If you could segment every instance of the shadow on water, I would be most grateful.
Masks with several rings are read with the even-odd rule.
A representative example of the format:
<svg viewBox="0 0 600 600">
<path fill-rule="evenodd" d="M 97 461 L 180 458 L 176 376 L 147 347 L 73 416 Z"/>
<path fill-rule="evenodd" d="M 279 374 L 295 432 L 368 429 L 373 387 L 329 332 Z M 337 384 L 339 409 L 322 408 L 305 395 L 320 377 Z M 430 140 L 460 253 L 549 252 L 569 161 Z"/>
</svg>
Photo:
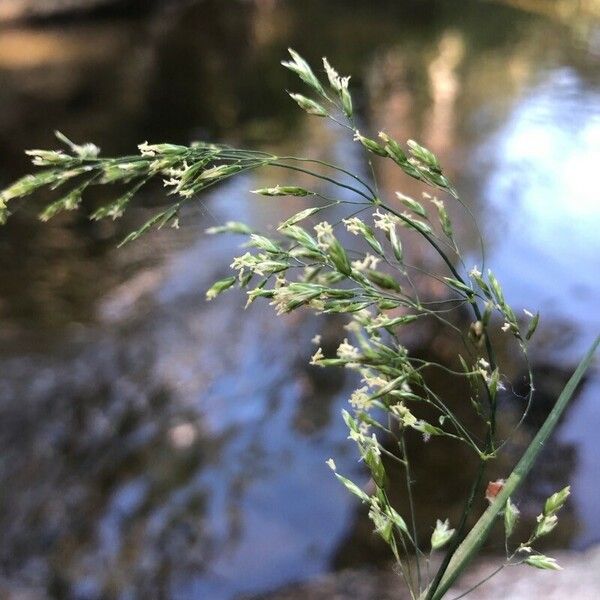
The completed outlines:
<svg viewBox="0 0 600 600">
<path fill-rule="evenodd" d="M 103 598 L 163 597 L 227 599 L 313 576 L 333 567 L 388 558 L 372 537 L 369 524 L 323 463 L 331 455 L 345 473 L 364 479 L 339 416 L 354 382 L 343 372 L 316 370 L 306 365 L 317 331 L 333 349 L 344 335 L 340 320 L 300 314 L 276 319 L 268 306 L 256 304 L 243 313 L 244 299 L 232 292 L 215 303 L 204 303 L 203 290 L 227 271 L 237 240 L 205 238 L 204 227 L 233 218 L 269 227 L 299 208 L 296 202 L 251 201 L 246 191 L 268 182 L 260 173 L 219 188 L 187 212 L 180 231 L 157 232 L 142 242 L 116 251 L 115 243 L 163 197 L 160 189 L 151 190 L 124 221 L 97 224 L 77 213 L 45 226 L 35 220 L 36 200 L 21 207 L 0 234 L 0 576 L 0 591 L 27 590 L 38 597 Z M 185 142 L 198 137 L 333 158 L 360 170 L 358 147 L 338 132 L 299 115 L 282 92 L 291 81 L 277 63 L 291 44 L 314 62 L 326 53 L 342 72 L 352 72 L 363 129 L 385 129 L 400 139 L 416 137 L 437 152 L 492 238 L 488 260 L 518 307 L 543 309 L 536 360 L 539 399 L 531 420 L 519 433 L 497 475 L 502 476 L 550 407 L 585 344 L 597 331 L 600 211 L 589 176 L 598 160 L 600 121 L 599 23 L 576 14 L 565 21 L 496 4 L 467 2 L 458 15 L 452 2 L 256 2 L 169 3 L 151 14 L 4 27 L 0 36 L 0 183 L 25 170 L 21 148 L 52 145 L 50 134 L 56 127 L 76 139 L 94 139 L 107 153 L 128 152 L 144 139 Z M 597 376 L 593 373 L 519 499 L 525 515 L 533 516 L 542 497 L 570 480 L 576 497 L 557 539 L 564 545 L 580 546 L 599 541 L 600 529 L 594 502 L 599 482 Z M 456 515 L 467 478 L 466 469 L 456 470 L 456 457 L 432 440 L 417 463 L 421 533 L 426 538 L 436 518 Z M 456 348 L 439 331 L 413 329 L 407 342 L 418 355 L 448 360 Z M 383 193 L 420 191 L 385 163 L 377 171 Z M 470 222 L 453 215 L 469 250 L 469 261 L 482 265 Z M 498 338 L 516 394 L 521 393 L 522 365 L 511 363 L 511 347 Z M 503 426 L 508 430 L 519 409 L 519 396 L 506 394 Z M 464 393 L 438 375 L 431 383 L 449 391 L 459 406 Z M 417 255 L 420 264 L 436 268 L 431 256 Z"/>
</svg>

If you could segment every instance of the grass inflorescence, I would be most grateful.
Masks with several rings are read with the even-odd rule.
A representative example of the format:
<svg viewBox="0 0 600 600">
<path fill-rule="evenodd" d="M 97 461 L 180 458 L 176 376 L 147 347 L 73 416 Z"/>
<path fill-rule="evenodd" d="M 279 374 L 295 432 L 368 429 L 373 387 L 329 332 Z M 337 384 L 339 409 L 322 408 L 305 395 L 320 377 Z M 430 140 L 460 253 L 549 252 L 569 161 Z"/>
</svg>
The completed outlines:
<svg viewBox="0 0 600 600">
<path fill-rule="evenodd" d="M 313 189 L 284 181 L 253 192 L 264 197 L 297 197 L 315 202 L 280 223 L 275 234 L 255 231 L 244 223 L 230 222 L 208 229 L 209 234 L 234 233 L 245 237 L 245 252 L 232 261 L 233 274 L 214 283 L 205 294 L 209 301 L 236 285 L 245 290 L 248 304 L 265 298 L 280 315 L 306 307 L 318 313 L 344 313 L 348 318 L 348 336 L 330 356 L 319 346 L 309 362 L 318 367 L 343 367 L 359 373 L 360 385 L 351 395 L 342 417 L 373 482 L 370 491 L 338 472 L 333 458 L 327 462 L 340 482 L 366 506 L 376 533 L 388 544 L 413 599 L 440 599 L 481 546 L 493 523 L 503 518 L 506 537 L 506 565 L 521 563 L 543 569 L 558 569 L 556 562 L 533 549 L 537 540 L 554 530 L 558 512 L 570 494 L 567 487 L 549 498 L 530 537 L 521 543 L 511 541 L 520 512 L 510 498 L 531 466 L 558 418 L 554 412 L 471 532 L 466 531 L 467 521 L 483 488 L 486 465 L 498 457 L 506 442 L 497 438 L 498 397 L 506 377 L 493 349 L 491 333 L 514 337 L 530 377 L 521 423 L 533 401 L 534 387 L 527 349 L 539 323 L 539 313 L 517 317 L 504 295 L 501 284 L 491 271 L 467 270 L 445 201 L 468 209 L 431 151 L 411 139 L 404 145 L 383 131 L 376 138 L 363 135 L 356 127 L 348 77 L 342 77 L 324 58 L 323 82 L 299 54 L 290 49 L 291 60 L 281 63 L 300 78 L 309 94 L 290 93 L 291 98 L 308 114 L 331 120 L 363 147 L 368 159 L 388 160 L 426 188 L 418 200 L 398 191 L 392 200 L 379 195 L 374 173 L 370 181 L 338 165 L 323 161 L 204 143 L 186 145 L 141 143 L 135 155 L 105 159 L 94 144 L 77 145 L 58 132 L 65 149 L 27 151 L 40 170 L 15 182 L 0 193 L 0 221 L 5 222 L 12 203 L 43 188 L 64 192 L 44 209 L 39 217 L 46 221 L 63 211 L 78 209 L 89 186 L 119 185 L 122 192 L 89 215 L 94 220 L 120 218 L 143 186 L 153 179 L 161 179 L 172 201 L 122 241 L 133 242 L 151 229 L 177 225 L 182 206 L 195 201 L 198 194 L 240 173 L 267 167 L 312 178 Z M 405 439 L 416 432 L 425 446 L 431 438 L 466 446 L 478 462 L 460 521 L 451 524 L 444 514 L 432 525 L 432 536 L 426 541 L 418 539 L 411 462 Z M 402 341 L 402 328 L 422 319 L 434 319 L 458 338 L 460 372 L 412 356 Z M 444 300 L 424 298 L 414 279 L 415 268 L 406 262 L 404 241 L 408 235 L 417 236 L 441 261 L 443 272 L 427 273 L 447 290 Z M 467 382 L 471 397 L 466 399 L 478 427 L 460 417 L 447 400 L 428 385 L 427 370 L 438 367 Z M 405 503 L 393 507 L 389 497 L 388 459 L 401 466 L 405 474 Z M 446 552 L 437 571 L 428 577 L 431 552 Z M 466 328 L 458 326 L 451 314 L 466 310 L 472 315 Z M 572 395 L 576 379 L 557 405 L 558 416 Z M 340 192 L 340 198 L 322 195 L 323 183 Z M 330 211 L 348 210 L 342 219 L 326 220 Z M 352 249 L 343 241 L 355 240 Z"/>
</svg>

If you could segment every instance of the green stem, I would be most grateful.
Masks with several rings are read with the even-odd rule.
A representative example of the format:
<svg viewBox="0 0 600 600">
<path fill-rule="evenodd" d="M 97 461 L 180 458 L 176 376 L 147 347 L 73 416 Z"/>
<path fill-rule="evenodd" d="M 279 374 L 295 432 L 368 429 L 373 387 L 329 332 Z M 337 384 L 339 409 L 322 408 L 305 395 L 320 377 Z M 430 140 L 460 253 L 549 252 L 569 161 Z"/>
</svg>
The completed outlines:
<svg viewBox="0 0 600 600">
<path fill-rule="evenodd" d="M 344 188 L 357 194 L 370 201 L 375 201 L 372 197 L 367 195 L 360 190 L 352 186 L 348 185 L 329 177 L 304 168 L 292 166 L 277 162 L 269 162 L 268 165 L 305 173 L 312 176 L 333 184 L 339 187 Z"/>
<path fill-rule="evenodd" d="M 275 157 L 279 160 L 289 160 L 301 162 L 307 162 L 324 166 L 338 171 L 352 178 L 365 187 L 374 198 L 378 196 L 376 193 L 363 179 L 351 172 L 339 166 L 329 162 L 321 160 L 290 156 L 284 156 L 282 157 Z"/>
<path fill-rule="evenodd" d="M 450 547 L 446 553 L 442 562 L 436 573 L 434 579 L 430 585 L 427 592 L 426 600 L 432 600 L 437 589 L 438 589 L 443 577 L 446 572 L 453 557 L 462 542 L 461 536 L 472 508 L 476 496 L 482 482 L 485 469 L 485 461 L 481 460 L 478 467 L 477 473 L 470 490 L 468 498 L 462 513 L 460 521 Z"/>
<path fill-rule="evenodd" d="M 508 499 L 519 487 L 531 469 L 540 452 L 557 425 L 559 420 L 569 403 L 581 379 L 591 364 L 595 352 L 600 342 L 600 334 L 590 348 L 567 383 L 546 420 L 530 444 L 494 501 L 486 510 L 454 553 L 445 572 L 441 578 L 437 587 L 433 585 L 419 598 L 423 599 L 440 600 L 478 552 L 490 533 L 497 516 L 504 508 Z"/>
<path fill-rule="evenodd" d="M 405 463 L 405 472 L 407 491 L 411 521 L 412 534 L 414 543 L 416 550 L 415 554 L 417 575 L 417 582 L 419 593 L 421 592 L 422 586 L 422 580 L 420 564 L 419 550 L 419 546 L 416 521 L 416 513 L 414 503 L 412 488 L 412 480 L 409 460 L 407 453 L 407 449 L 404 432 L 402 432 L 401 439 L 401 447 Z"/>
</svg>

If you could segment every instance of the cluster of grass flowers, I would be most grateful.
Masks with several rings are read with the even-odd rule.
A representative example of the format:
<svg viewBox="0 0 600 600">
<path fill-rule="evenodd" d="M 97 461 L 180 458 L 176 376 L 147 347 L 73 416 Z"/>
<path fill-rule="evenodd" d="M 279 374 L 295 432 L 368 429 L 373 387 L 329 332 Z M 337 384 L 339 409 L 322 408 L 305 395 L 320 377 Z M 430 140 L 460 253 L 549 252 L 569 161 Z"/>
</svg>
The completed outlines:
<svg viewBox="0 0 600 600">
<path fill-rule="evenodd" d="M 338 472 L 333 458 L 327 462 L 341 483 L 366 506 L 376 533 L 388 544 L 413 599 L 441 599 L 483 543 L 494 524 L 503 518 L 506 537 L 506 565 L 523 563 L 542 569 L 559 569 L 557 562 L 533 549 L 537 540 L 555 529 L 557 514 L 569 495 L 568 487 L 549 497 L 529 539 L 513 544 L 512 535 L 520 513 L 510 498 L 530 469 L 592 358 L 594 346 L 563 392 L 550 416 L 511 474 L 494 488 L 489 507 L 470 531 L 465 530 L 476 499 L 483 491 L 486 466 L 499 456 L 507 440 L 497 439 L 498 395 L 507 378 L 496 358 L 491 339 L 494 328 L 514 338 L 530 376 L 521 423 L 533 401 L 534 390 L 527 347 L 538 326 L 539 315 L 528 312 L 519 317 L 508 303 L 493 272 L 467 269 L 443 198 L 467 209 L 433 153 L 410 139 L 405 146 L 383 131 L 375 138 L 364 136 L 356 127 L 348 77 L 341 77 L 325 58 L 323 82 L 302 57 L 290 49 L 291 60 L 282 64 L 300 77 L 310 94 L 290 93 L 291 98 L 308 114 L 335 122 L 363 147 L 368 159 L 388 160 L 425 187 L 418 200 L 399 192 L 390 200 L 377 192 L 375 175 L 369 180 L 329 162 L 196 142 L 190 146 L 142 143 L 136 155 L 104 159 L 93 144 L 78 145 L 58 133 L 65 150 L 34 150 L 27 152 L 41 171 L 25 176 L 0 193 L 0 221 L 7 219 L 11 202 L 43 188 L 58 189 L 70 186 L 67 193 L 47 206 L 40 216 L 46 221 L 58 213 L 78 208 L 88 186 L 111 184 L 125 185 L 126 191 L 91 214 L 93 220 L 121 217 L 141 187 L 154 178 L 160 178 L 174 200 L 123 241 L 132 242 L 154 227 L 177 226 L 181 209 L 201 192 L 243 172 L 268 166 L 314 178 L 313 190 L 283 182 L 253 192 L 265 197 L 297 197 L 313 200 L 312 204 L 280 223 L 275 234 L 255 231 L 240 221 L 209 228 L 208 234 L 234 233 L 245 237 L 245 252 L 232 261 L 233 274 L 214 283 L 205 294 L 209 301 L 236 285 L 246 291 L 248 303 L 265 298 L 280 315 L 306 307 L 318 313 L 344 313 L 348 316 L 347 336 L 332 356 L 319 347 L 309 362 L 319 367 L 343 367 L 359 373 L 360 386 L 352 393 L 343 416 L 350 438 L 371 475 L 370 491 Z M 465 445 L 479 461 L 460 521 L 451 524 L 444 514 L 432 525 L 430 540 L 418 540 L 411 463 L 406 438 L 416 431 L 425 445 L 431 438 L 440 438 L 444 443 Z M 415 358 L 403 344 L 402 328 L 420 319 L 434 319 L 456 337 L 460 370 Z M 416 267 L 406 260 L 403 244 L 407 236 L 416 236 L 438 256 L 445 272 L 418 274 L 434 278 L 447 289 L 443 298 L 425 298 L 415 279 Z M 438 367 L 469 383 L 470 397 L 465 399 L 478 426 L 468 423 L 428 384 L 428 373 Z M 388 461 L 392 461 L 405 472 L 405 502 L 393 507 L 389 497 Z M 437 572 L 428 577 L 431 551 L 445 551 Z M 320 193 L 324 183 L 340 192 L 341 199 Z M 459 311 L 472 315 L 466 328 L 453 316 Z M 342 240 L 353 240 L 352 248 Z"/>
</svg>

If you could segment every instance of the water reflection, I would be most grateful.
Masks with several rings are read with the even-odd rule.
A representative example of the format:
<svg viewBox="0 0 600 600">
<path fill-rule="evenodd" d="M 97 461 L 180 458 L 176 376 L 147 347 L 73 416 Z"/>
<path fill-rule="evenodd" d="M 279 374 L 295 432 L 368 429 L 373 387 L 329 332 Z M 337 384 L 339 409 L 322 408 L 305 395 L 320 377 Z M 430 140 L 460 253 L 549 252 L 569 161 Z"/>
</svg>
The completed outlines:
<svg viewBox="0 0 600 600">
<path fill-rule="evenodd" d="M 218 303 L 205 304 L 201 291 L 226 271 L 236 240 L 204 238 L 203 227 L 232 218 L 270 226 L 300 206 L 296 203 L 249 202 L 247 191 L 268 181 L 241 179 L 205 198 L 186 215 L 181 232 L 161 232 L 136 245 L 116 252 L 115 241 L 146 213 L 139 207 L 125 222 L 97 225 L 77 214 L 41 227 L 24 208 L 0 234 L 0 394 L 1 586 L 39 590 L 39 596 L 86 598 L 168 597 L 226 599 L 312 576 L 330 567 L 380 556 L 366 523 L 355 515 L 355 504 L 331 477 L 323 461 L 333 454 L 342 470 L 362 478 L 338 415 L 352 384 L 342 373 L 315 371 L 305 365 L 314 332 L 321 331 L 332 347 L 342 334 L 339 322 L 300 315 L 276 320 L 267 307 L 257 305 L 242 313 L 243 298 L 231 293 Z M 598 157 L 598 82 L 591 25 L 579 27 L 490 4 L 466 3 L 460 16 L 452 2 L 352 3 L 311 1 L 238 3 L 201 2 L 145 17 L 7 30 L 0 37 L 0 178 L 23 168 L 21 147 L 45 145 L 56 126 L 76 138 L 97 140 L 108 152 L 127 151 L 144 138 L 184 141 L 197 137 L 264 145 L 299 154 L 321 155 L 360 169 L 357 147 L 334 130 L 302 118 L 280 91 L 291 83 L 278 64 L 287 45 L 295 45 L 313 60 L 328 53 L 342 72 L 354 73 L 363 128 L 385 128 L 400 138 L 415 137 L 434 147 L 489 228 L 494 243 L 488 260 L 506 284 L 507 294 L 529 308 L 542 304 L 541 392 L 547 409 L 574 359 L 597 330 L 599 208 L 588 180 Z M 599 540 L 600 526 L 592 503 L 597 489 L 594 392 L 600 385 L 593 377 L 522 497 L 523 506 L 535 510 L 538 496 L 567 479 L 575 464 L 576 516 L 582 519 L 577 545 Z M 435 447 L 418 467 L 421 480 L 432 467 L 438 476 L 423 490 L 421 531 L 426 532 L 448 498 L 459 498 L 464 475 L 440 468 L 444 455 Z M 453 347 L 433 328 L 418 332 L 410 342 L 416 350 L 446 356 Z M 378 172 L 382 191 L 420 192 L 384 163 Z M 467 220 L 457 222 L 471 249 L 473 262 L 479 261 L 476 236 Z M 561 541 L 567 544 L 576 526 L 567 518 Z M 141 204 L 160 203 L 160 189 L 148 193 Z M 512 402 L 507 397 L 506 427 L 510 426 Z M 418 254 L 417 262 L 431 264 L 434 257 Z M 532 432 L 524 429 L 514 452 Z M 508 372 L 519 383 L 519 364 Z"/>
<path fill-rule="evenodd" d="M 323 571 L 337 539 L 344 528 L 351 504 L 325 467 L 322 456 L 339 455 L 344 432 L 337 415 L 349 391 L 342 377 L 332 373 L 324 383 L 304 365 L 317 324 L 306 316 L 275 320 L 267 307 L 253 306 L 248 319 L 241 310 L 244 299 L 232 295 L 222 303 L 205 304 L 200 293 L 222 272 L 235 249 L 235 241 L 200 238 L 146 278 L 134 302 L 129 287 L 119 289 L 101 307 L 105 324 L 82 329 L 77 340 L 69 339 L 63 356 L 7 359 L 3 387 L 3 442 L 11 453 L 4 456 L 0 476 L 12 486 L 1 513 L 7 517 L 2 556 L 9 576 L 42 584 L 49 581 L 56 594 L 77 597 L 101 597 L 162 589 L 188 597 L 228 598 L 233 592 L 258 590 Z M 247 196 L 240 191 L 253 187 L 251 181 L 239 181 L 217 194 L 226 198 L 212 208 L 210 220 L 226 221 L 248 210 Z M 357 470 L 352 458 L 343 459 L 341 463 L 350 471 Z M 19 398 L 28 400 L 25 412 Z M 281 548 L 274 560 L 273 547 Z"/>
<path fill-rule="evenodd" d="M 581 353 L 589 346 L 600 326 L 600 318 L 594 308 L 599 304 L 598 274 L 600 270 L 600 239 L 597 234 L 600 218 L 600 207 L 595 190 L 588 177 L 600 159 L 600 96 L 597 90 L 581 79 L 572 69 L 562 68 L 548 73 L 516 107 L 498 133 L 486 141 L 482 154 L 490 159 L 491 173 L 484 185 L 483 191 L 488 210 L 501 219 L 494 248 L 494 263 L 508 281 L 510 291 L 525 307 L 537 301 L 547 316 L 570 322 L 577 327 L 575 352 Z M 557 293 L 557 282 L 563 293 Z"/>
<path fill-rule="evenodd" d="M 482 188 L 489 210 L 499 217 L 497 237 L 492 260 L 511 297 L 518 298 L 523 308 L 537 303 L 550 324 L 546 326 L 545 354 L 553 357 L 557 364 L 571 364 L 589 347 L 600 328 L 600 320 L 596 308 L 600 303 L 598 276 L 600 272 L 600 239 L 597 233 L 600 222 L 600 206 L 595 188 L 586 174 L 592 172 L 600 157 L 600 103 L 597 89 L 584 80 L 573 69 L 561 68 L 548 72 L 517 106 L 501 130 L 486 142 L 482 154 L 491 158 L 491 174 Z M 590 399 L 600 390 L 600 380 L 593 374 L 580 401 L 560 435 L 560 439 L 577 446 L 578 466 L 574 479 L 575 501 L 582 524 L 575 545 L 582 547 L 600 539 L 600 524 L 589 492 L 595 489 L 599 450 L 595 435 L 589 435 L 598 424 L 598 415 Z M 556 328 L 556 322 L 563 323 L 563 328 Z"/>
</svg>

